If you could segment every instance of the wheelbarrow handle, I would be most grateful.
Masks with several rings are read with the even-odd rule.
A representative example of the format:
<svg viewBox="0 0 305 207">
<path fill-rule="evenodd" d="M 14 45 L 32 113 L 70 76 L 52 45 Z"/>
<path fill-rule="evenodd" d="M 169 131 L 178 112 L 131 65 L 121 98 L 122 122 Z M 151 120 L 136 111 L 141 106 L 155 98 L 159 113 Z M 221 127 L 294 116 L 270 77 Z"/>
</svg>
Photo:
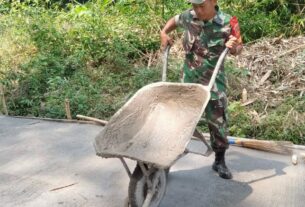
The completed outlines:
<svg viewBox="0 0 305 207">
<path fill-rule="evenodd" d="M 226 48 L 221 54 L 218 60 L 214 70 L 208 86 L 208 89 L 210 92 L 215 82 L 215 80 L 217 76 L 219 70 L 224 61 L 227 54 L 229 50 L 229 48 Z"/>
<path fill-rule="evenodd" d="M 167 77 L 168 60 L 169 53 L 171 46 L 172 45 L 168 44 L 165 49 L 163 53 L 163 63 L 162 78 L 162 82 L 165 82 Z"/>
<path fill-rule="evenodd" d="M 213 86 L 219 70 L 224 61 L 225 58 L 229 50 L 229 48 L 226 48 L 221 54 L 217 62 L 216 66 L 214 70 L 208 86 L 208 87 L 209 92 Z M 164 51 L 163 56 L 163 64 L 162 77 L 162 81 L 165 82 L 167 77 L 168 59 L 170 49 L 171 45 L 167 45 Z"/>
</svg>

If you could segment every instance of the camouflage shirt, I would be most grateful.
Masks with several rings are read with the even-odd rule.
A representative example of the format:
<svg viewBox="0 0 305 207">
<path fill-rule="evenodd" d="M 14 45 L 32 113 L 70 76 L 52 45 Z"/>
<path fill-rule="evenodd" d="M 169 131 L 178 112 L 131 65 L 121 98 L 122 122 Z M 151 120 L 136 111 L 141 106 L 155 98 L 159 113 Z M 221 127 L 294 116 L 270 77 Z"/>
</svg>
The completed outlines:
<svg viewBox="0 0 305 207">
<path fill-rule="evenodd" d="M 225 43 L 229 36 L 230 36 L 231 30 L 230 22 L 231 16 L 223 13 L 217 8 L 217 13 L 214 18 L 208 21 L 203 21 L 198 19 L 194 11 L 195 10 L 188 10 L 181 14 L 175 17 L 176 25 L 183 28 L 185 30 L 183 44 L 186 54 L 183 70 L 183 81 L 189 83 L 199 83 L 204 85 L 208 85 L 219 56 L 225 48 Z M 211 100 L 216 100 L 226 96 L 226 92 L 227 82 L 223 65 L 222 65 L 217 76 L 216 81 L 211 90 Z"/>
</svg>

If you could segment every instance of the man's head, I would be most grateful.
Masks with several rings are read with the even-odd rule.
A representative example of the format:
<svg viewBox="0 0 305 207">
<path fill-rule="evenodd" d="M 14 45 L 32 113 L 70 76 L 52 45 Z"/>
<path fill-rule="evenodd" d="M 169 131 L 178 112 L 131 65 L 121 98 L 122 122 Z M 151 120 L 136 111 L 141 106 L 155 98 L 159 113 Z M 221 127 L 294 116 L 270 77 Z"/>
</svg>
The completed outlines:
<svg viewBox="0 0 305 207">
<path fill-rule="evenodd" d="M 217 0 L 189 0 L 190 3 L 192 3 L 193 8 L 197 16 L 200 20 L 204 20 L 206 21 L 211 19 L 215 16 L 216 12 L 216 10 L 215 8 L 217 4 Z"/>
</svg>

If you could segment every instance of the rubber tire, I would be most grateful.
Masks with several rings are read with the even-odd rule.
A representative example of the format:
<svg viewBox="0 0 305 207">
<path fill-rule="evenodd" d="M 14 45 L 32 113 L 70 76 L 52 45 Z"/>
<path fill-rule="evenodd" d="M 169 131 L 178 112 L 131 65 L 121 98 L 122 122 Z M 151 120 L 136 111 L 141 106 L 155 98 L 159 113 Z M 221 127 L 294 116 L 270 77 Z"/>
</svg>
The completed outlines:
<svg viewBox="0 0 305 207">
<path fill-rule="evenodd" d="M 165 169 L 166 174 L 167 178 L 170 171 L 170 167 Z"/>
<path fill-rule="evenodd" d="M 129 201 L 130 207 L 142 207 L 143 204 L 145 200 L 147 192 L 147 187 L 145 184 L 145 178 L 139 165 L 137 165 L 130 179 L 129 187 L 128 191 Z M 161 201 L 165 194 L 166 189 L 167 175 L 166 171 L 163 169 L 157 169 L 156 172 L 151 175 L 152 177 L 156 173 L 161 173 L 160 176 L 161 185 L 163 185 L 161 188 L 161 193 L 158 197 L 156 201 L 154 197 L 153 198 L 151 202 L 151 207 L 157 207 Z"/>
</svg>

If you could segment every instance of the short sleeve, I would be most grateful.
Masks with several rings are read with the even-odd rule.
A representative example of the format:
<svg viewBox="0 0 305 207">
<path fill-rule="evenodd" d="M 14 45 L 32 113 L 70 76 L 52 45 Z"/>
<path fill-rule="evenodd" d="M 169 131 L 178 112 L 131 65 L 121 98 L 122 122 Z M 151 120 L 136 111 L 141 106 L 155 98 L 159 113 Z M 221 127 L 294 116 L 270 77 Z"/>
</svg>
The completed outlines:
<svg viewBox="0 0 305 207">
<path fill-rule="evenodd" d="M 177 15 L 174 17 L 175 19 L 176 26 L 181 27 L 185 29 L 186 29 L 188 24 L 190 23 L 191 19 L 192 18 L 189 10 L 188 10 L 184 12 L 179 15 Z"/>
</svg>

